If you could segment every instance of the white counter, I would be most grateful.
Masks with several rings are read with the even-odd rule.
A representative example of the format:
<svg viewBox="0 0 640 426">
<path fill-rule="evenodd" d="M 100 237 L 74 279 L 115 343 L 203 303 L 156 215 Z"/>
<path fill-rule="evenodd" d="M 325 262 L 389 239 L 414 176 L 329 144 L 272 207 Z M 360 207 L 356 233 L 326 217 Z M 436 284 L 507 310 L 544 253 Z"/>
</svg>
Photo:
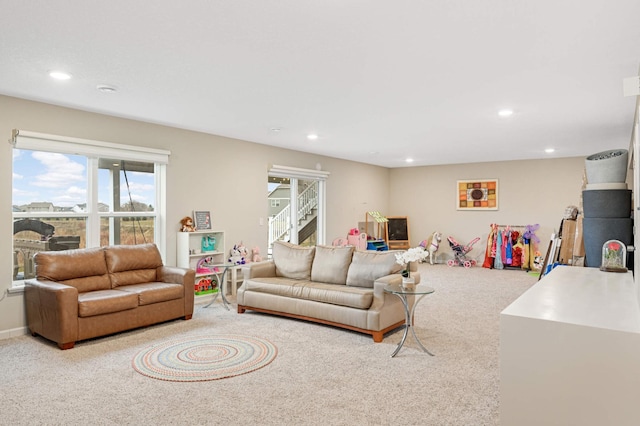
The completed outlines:
<svg viewBox="0 0 640 426">
<path fill-rule="evenodd" d="M 503 311 L 500 316 L 501 425 L 640 425 L 640 310 L 638 304 L 638 292 L 631 273 L 604 273 L 595 268 L 558 266 Z"/>
</svg>

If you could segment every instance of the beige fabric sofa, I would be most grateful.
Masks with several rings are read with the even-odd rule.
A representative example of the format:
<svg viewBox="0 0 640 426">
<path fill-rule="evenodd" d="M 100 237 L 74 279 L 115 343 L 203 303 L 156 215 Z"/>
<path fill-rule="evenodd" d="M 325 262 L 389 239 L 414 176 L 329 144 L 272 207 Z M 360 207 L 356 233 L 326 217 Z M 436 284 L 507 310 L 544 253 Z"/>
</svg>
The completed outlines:
<svg viewBox="0 0 640 426">
<path fill-rule="evenodd" d="M 159 251 L 154 244 L 125 245 L 51 252 L 40 252 L 35 255 L 36 278 L 25 282 L 25 300 L 28 327 L 33 335 L 40 335 L 57 343 L 61 349 L 71 349 L 77 341 L 97 337 L 178 318 L 191 319 L 194 307 L 194 270 L 164 266 Z"/>
<path fill-rule="evenodd" d="M 307 320 L 370 334 L 375 342 L 382 342 L 384 334 L 404 324 L 405 316 L 402 304 L 396 296 L 383 292 L 386 284 L 401 284 L 402 280 L 400 273 L 402 266 L 396 263 L 395 252 L 360 251 L 350 247 L 329 247 L 325 246 L 303 247 L 283 242 L 276 242 L 273 247 L 272 260 L 248 264 L 243 269 L 244 282 L 237 292 L 238 314 L 250 310 Z M 412 275 L 419 282 L 419 274 L 415 271 Z"/>
</svg>

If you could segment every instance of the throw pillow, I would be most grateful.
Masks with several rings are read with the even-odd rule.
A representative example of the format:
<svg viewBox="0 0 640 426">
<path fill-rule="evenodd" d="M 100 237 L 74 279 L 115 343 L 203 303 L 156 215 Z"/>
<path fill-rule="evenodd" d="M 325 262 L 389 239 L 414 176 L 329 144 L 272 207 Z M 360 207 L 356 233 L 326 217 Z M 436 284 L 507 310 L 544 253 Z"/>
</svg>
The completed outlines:
<svg viewBox="0 0 640 426">
<path fill-rule="evenodd" d="M 354 247 L 350 246 L 339 247 L 323 246 L 316 246 L 316 250 L 311 271 L 311 280 L 315 282 L 319 282 L 331 284 L 345 284 L 350 263 L 351 263 Z"/>
<path fill-rule="evenodd" d="M 294 279 L 310 279 L 311 273 L 311 267 L 315 251 L 315 247 L 305 247 L 281 241 L 277 241 L 273 243 L 272 251 L 272 255 L 275 266 L 277 276 Z"/>
<path fill-rule="evenodd" d="M 346 283 L 349 286 L 372 288 L 375 280 L 381 277 L 395 273 L 399 273 L 403 267 L 396 262 L 395 252 L 385 251 L 354 251 L 352 262 L 349 268 Z"/>
</svg>

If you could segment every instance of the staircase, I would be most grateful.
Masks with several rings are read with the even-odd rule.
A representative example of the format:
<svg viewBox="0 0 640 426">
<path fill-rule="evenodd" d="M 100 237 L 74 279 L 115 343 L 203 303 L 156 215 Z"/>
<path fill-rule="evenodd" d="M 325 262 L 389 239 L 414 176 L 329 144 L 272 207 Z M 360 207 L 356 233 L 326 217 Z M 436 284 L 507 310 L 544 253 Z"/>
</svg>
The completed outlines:
<svg viewBox="0 0 640 426">
<path fill-rule="evenodd" d="M 317 228 L 317 215 L 313 214 L 312 220 L 307 221 L 307 224 L 300 228 L 298 234 L 298 239 L 299 243 L 303 243 L 312 236 L 316 232 Z M 315 245 L 315 241 L 314 243 L 313 245 Z"/>
<path fill-rule="evenodd" d="M 318 185 L 318 182 L 314 182 L 307 186 L 298 197 L 298 210 L 297 214 L 298 220 L 298 242 L 301 243 L 308 239 L 314 232 L 317 228 Z M 270 248 L 274 241 L 281 240 L 289 241 L 291 210 L 289 204 L 283 210 L 273 217 L 269 219 L 269 239 L 268 243 Z"/>
</svg>

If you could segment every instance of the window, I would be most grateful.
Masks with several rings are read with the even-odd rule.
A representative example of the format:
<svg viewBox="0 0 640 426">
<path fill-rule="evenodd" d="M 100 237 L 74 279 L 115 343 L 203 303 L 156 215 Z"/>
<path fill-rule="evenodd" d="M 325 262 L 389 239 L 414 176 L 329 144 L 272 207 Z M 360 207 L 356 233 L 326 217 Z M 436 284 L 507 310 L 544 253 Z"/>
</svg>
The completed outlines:
<svg viewBox="0 0 640 426">
<path fill-rule="evenodd" d="M 271 199 L 270 201 L 271 207 L 279 207 L 280 205 L 280 199 Z"/>
<path fill-rule="evenodd" d="M 61 250 L 119 244 L 156 243 L 161 253 L 165 254 L 164 226 L 165 204 L 165 171 L 169 153 L 166 151 L 19 131 L 14 131 L 13 170 L 13 285 L 21 286 L 24 279 L 35 276 L 32 258 L 38 251 Z"/>
</svg>

